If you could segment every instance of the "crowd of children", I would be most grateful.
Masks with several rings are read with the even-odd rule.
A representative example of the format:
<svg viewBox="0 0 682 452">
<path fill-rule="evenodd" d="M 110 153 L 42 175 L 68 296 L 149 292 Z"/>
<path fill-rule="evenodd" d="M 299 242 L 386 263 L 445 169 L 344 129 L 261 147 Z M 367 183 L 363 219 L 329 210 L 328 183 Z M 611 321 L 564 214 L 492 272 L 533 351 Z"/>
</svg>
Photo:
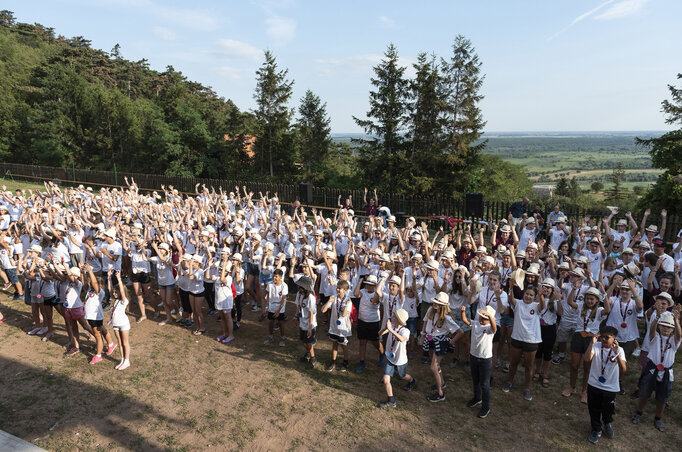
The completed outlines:
<svg viewBox="0 0 682 452">
<path fill-rule="evenodd" d="M 450 352 L 450 367 L 462 366 L 471 373 L 473 396 L 466 406 L 479 408 L 478 417 L 485 418 L 491 411 L 490 390 L 495 370 L 508 373 L 501 391 L 512 392 L 519 363 L 524 366 L 523 399 L 532 401 L 532 382 L 551 387 L 550 368 L 570 358 L 570 381 L 561 394 L 569 398 L 576 392 L 588 407 L 591 423 L 590 442 L 614 435 L 612 425 L 616 396 L 626 393 L 623 381 L 629 356 L 636 356 L 642 369 L 636 390 L 637 408 L 631 423 L 641 422 L 647 400 L 655 393 L 655 428 L 664 431 L 663 414 L 672 389 L 674 356 L 680 344 L 680 265 L 682 261 L 682 230 L 669 255 L 665 245 L 666 211 L 661 211 L 662 225 L 647 224 L 648 209 L 639 227 L 629 212 L 621 219 L 615 207 L 608 217 L 569 221 L 557 207 L 549 217 L 526 211 L 523 203 L 497 224 L 489 223 L 489 240 L 469 222 L 447 233 L 442 228 L 434 234 L 410 216 L 401 227 L 394 216 L 357 218 L 349 200 L 327 218 L 316 210 L 281 206 L 277 197 L 236 188 L 230 193 L 197 185 L 195 195 L 185 196 L 171 186 L 145 194 L 130 180 L 126 187 L 94 191 L 89 187 L 61 188 L 46 182 L 44 191 L 0 192 L 0 260 L 5 291 L 14 288 L 13 299 L 30 305 L 33 324 L 27 334 L 54 342 L 56 335 L 54 310 L 63 318 L 67 338 L 66 355 L 81 354 L 79 326 L 93 338 L 96 352 L 89 360 L 94 365 L 118 348 L 121 359 L 117 371 L 131 367 L 130 314 L 140 323 L 154 316 L 160 326 L 177 323 L 198 336 L 206 334 L 206 316 L 218 316 L 223 333 L 215 339 L 226 345 L 236 340 L 235 332 L 241 327 L 243 307 L 251 303 L 259 321 L 268 321 L 264 344 L 285 347 L 290 329 L 296 326 L 304 351 L 301 361 L 315 367 L 318 326 L 323 328 L 333 347 L 326 371 L 348 371 L 357 340 L 358 359 L 354 372 L 362 373 L 368 365 L 368 341 L 377 353 L 387 397 L 381 408 L 396 407 L 391 378 L 397 375 L 408 392 L 418 384 L 407 368 L 411 358 L 421 357 L 433 376 L 429 402 L 444 401 L 446 385 L 441 366 Z"/>
</svg>

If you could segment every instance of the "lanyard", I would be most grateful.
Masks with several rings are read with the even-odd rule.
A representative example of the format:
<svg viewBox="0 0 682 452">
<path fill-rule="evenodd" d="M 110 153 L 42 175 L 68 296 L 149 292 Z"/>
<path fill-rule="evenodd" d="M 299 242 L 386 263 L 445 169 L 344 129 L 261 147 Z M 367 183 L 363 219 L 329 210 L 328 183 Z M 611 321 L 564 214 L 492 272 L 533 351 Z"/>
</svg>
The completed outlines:
<svg viewBox="0 0 682 452">
<path fill-rule="evenodd" d="M 347 298 L 342 299 L 344 300 L 337 300 L 337 320 L 340 320 L 345 309 L 347 302 Z"/>
<path fill-rule="evenodd" d="M 495 295 L 494 291 L 493 294 L 490 298 L 488 295 L 490 291 L 489 289 L 490 288 L 486 289 L 486 302 L 485 306 L 487 307 L 491 302 L 495 296 Z"/>
<path fill-rule="evenodd" d="M 626 304 L 625 302 L 625 309 L 623 309 L 623 305 L 622 298 L 619 304 L 619 310 L 622 318 L 624 322 L 625 321 L 625 317 L 627 313 L 627 310 L 630 304 L 630 302 L 629 300 Z"/>
<path fill-rule="evenodd" d="M 389 298 L 388 309 L 388 313 L 389 317 L 392 316 L 394 308 L 396 304 L 397 300 L 397 295 L 391 299 L 390 295 Z"/>
<path fill-rule="evenodd" d="M 670 342 L 670 338 L 673 336 L 668 336 L 666 340 L 666 344 L 664 348 L 663 343 L 662 336 L 659 335 L 660 358 L 660 363 L 658 367 L 660 366 L 665 367 L 663 366 L 664 358 L 664 353 L 671 347 Z M 664 370 L 660 368 L 659 368 L 658 370 Z"/>
<path fill-rule="evenodd" d="M 610 348 L 607 355 L 605 361 L 602 357 L 601 362 L 601 375 L 603 376 L 605 372 L 606 366 L 608 363 L 610 359 L 612 353 L 612 349 Z M 601 356 L 603 357 L 604 355 L 604 351 L 602 347 L 602 351 Z"/>
</svg>

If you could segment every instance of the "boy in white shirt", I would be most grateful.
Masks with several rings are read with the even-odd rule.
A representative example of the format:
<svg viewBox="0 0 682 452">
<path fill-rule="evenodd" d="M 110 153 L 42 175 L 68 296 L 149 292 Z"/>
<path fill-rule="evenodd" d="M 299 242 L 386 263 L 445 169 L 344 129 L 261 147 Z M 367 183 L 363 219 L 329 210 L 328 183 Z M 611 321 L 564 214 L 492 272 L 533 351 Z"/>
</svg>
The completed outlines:
<svg viewBox="0 0 682 452">
<path fill-rule="evenodd" d="M 274 270 L 273 275 L 273 282 L 268 284 L 266 289 L 265 300 L 267 307 L 267 317 L 269 321 L 268 327 L 269 335 L 264 342 L 265 346 L 274 343 L 273 333 L 276 320 L 278 322 L 280 335 L 279 346 L 282 347 L 286 346 L 285 331 L 284 332 L 285 322 L 287 318 L 285 313 L 286 305 L 286 300 L 288 293 L 288 286 L 283 281 L 283 271 L 279 268 Z"/>
<path fill-rule="evenodd" d="M 387 401 L 380 403 L 378 407 L 385 408 L 391 408 L 396 406 L 396 402 L 393 393 L 391 382 L 391 377 L 397 372 L 399 378 L 408 382 L 403 389 L 410 392 L 416 385 L 416 380 L 411 375 L 407 374 L 407 369 L 408 359 L 406 347 L 407 342 L 410 336 L 410 332 L 406 327 L 406 323 L 409 317 L 407 312 L 403 309 L 398 309 L 394 311 L 391 319 L 387 321 L 385 330 L 388 335 L 386 343 L 386 362 L 384 368 L 383 382 L 387 393 Z"/>
<path fill-rule="evenodd" d="M 588 439 L 591 443 L 597 443 L 603 432 L 607 438 L 613 438 L 614 434 L 611 424 L 615 410 L 615 399 L 620 387 L 619 380 L 619 375 L 624 374 L 626 370 L 626 361 L 624 349 L 620 347 L 616 338 L 618 330 L 611 326 L 604 325 L 600 329 L 599 334 L 595 335 L 584 356 L 585 363 L 590 363 L 587 394 L 588 400 L 588 406 L 591 422 L 591 432 Z"/>
<path fill-rule="evenodd" d="M 314 347 L 316 340 L 316 328 L 317 324 L 316 315 L 317 314 L 316 301 L 313 288 L 315 284 L 310 276 L 301 276 L 296 282 L 298 288 L 298 292 L 296 298 L 297 316 L 299 319 L 299 336 L 307 353 L 301 359 L 301 361 L 309 363 L 311 367 L 315 367 L 316 362 Z"/>
<path fill-rule="evenodd" d="M 497 330 L 497 325 L 495 319 L 496 315 L 496 311 L 492 306 L 488 305 L 478 311 L 478 320 L 472 323 L 468 318 L 466 314 L 467 306 L 461 306 L 460 311 L 461 321 L 467 325 L 471 326 L 470 357 L 470 365 L 474 389 L 474 397 L 466 404 L 470 408 L 481 405 L 478 415 L 479 418 L 486 418 L 490 411 L 490 384 L 493 360 L 493 338 Z"/>
</svg>

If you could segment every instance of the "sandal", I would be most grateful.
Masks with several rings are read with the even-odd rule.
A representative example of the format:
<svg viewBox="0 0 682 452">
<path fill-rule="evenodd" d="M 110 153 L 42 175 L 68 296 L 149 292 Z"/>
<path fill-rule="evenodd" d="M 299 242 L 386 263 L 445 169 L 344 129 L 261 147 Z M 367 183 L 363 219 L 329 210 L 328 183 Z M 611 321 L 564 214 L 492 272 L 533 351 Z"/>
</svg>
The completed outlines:
<svg viewBox="0 0 682 452">
<path fill-rule="evenodd" d="M 206 331 L 204 330 L 195 330 L 193 333 L 194 336 L 197 336 L 204 335 Z"/>
<path fill-rule="evenodd" d="M 543 377 L 541 384 L 543 388 L 548 388 L 549 386 L 549 379 Z"/>
<path fill-rule="evenodd" d="M 540 374 L 539 373 L 535 373 L 532 378 L 532 381 L 537 382 L 539 380 L 540 376 Z"/>
</svg>

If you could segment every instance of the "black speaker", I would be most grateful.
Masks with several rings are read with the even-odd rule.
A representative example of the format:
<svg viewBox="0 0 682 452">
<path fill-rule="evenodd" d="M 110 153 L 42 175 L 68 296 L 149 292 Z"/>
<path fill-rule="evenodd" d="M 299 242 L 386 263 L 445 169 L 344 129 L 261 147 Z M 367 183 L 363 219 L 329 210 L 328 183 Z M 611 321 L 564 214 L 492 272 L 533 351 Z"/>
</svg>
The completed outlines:
<svg viewBox="0 0 682 452">
<path fill-rule="evenodd" d="M 483 218 L 484 214 L 484 210 L 483 197 L 482 193 L 466 193 L 465 206 L 465 217 Z"/>
<path fill-rule="evenodd" d="M 299 184 L 299 201 L 303 204 L 308 205 L 312 203 L 313 199 L 313 184 L 311 183 L 303 182 Z"/>
</svg>

